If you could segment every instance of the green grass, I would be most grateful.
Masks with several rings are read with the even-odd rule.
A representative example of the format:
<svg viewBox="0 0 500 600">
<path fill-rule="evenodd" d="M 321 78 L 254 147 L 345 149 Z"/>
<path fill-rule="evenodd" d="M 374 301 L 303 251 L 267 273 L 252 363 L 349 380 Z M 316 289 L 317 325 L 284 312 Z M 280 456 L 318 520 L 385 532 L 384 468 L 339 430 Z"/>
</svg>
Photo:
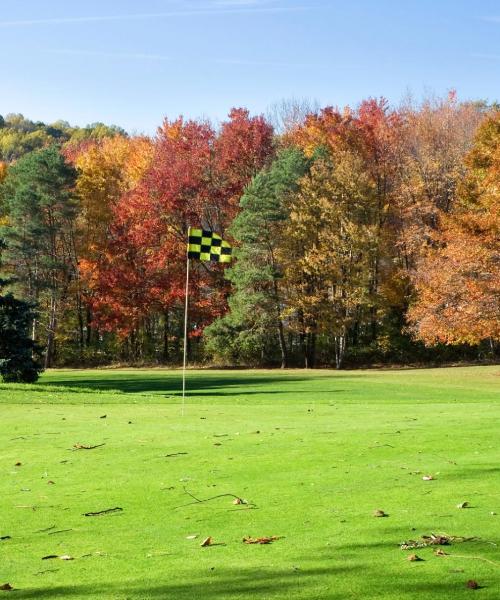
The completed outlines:
<svg viewBox="0 0 500 600">
<path fill-rule="evenodd" d="M 307 599 L 423 599 L 500 598 L 500 537 L 499 366 L 423 370 L 330 372 L 280 371 L 191 371 L 188 375 L 189 397 L 184 418 L 180 411 L 180 372 L 159 370 L 59 370 L 47 372 L 36 386 L 0 385 L 0 536 L 12 536 L 0 542 L 0 585 L 7 582 L 17 589 L 13 598 L 151 599 L 280 598 Z M 434 556 L 432 547 L 416 551 L 423 562 L 409 562 L 399 543 L 433 532 L 476 538 L 443 548 L 448 556 Z M 201 499 L 232 493 L 253 504 L 236 506 L 228 496 L 195 505 L 188 492 Z M 245 536 L 283 536 L 271 545 L 245 545 L 241 539 Z M 124 511 L 93 518 L 82 514 L 119 506 Z M 41 560 L 49 554 L 73 556 L 75 561 Z M 72 450 L 75 444 L 106 444 L 91 450 Z M 210 535 L 218 545 L 202 548 L 199 543 Z M 484 587 L 475 592 L 466 588 L 471 578 Z M 387 518 L 373 518 L 375 508 L 385 510 Z M 427 473 L 435 476 L 433 481 L 421 480 Z M 464 500 L 471 508 L 456 508 Z"/>
</svg>

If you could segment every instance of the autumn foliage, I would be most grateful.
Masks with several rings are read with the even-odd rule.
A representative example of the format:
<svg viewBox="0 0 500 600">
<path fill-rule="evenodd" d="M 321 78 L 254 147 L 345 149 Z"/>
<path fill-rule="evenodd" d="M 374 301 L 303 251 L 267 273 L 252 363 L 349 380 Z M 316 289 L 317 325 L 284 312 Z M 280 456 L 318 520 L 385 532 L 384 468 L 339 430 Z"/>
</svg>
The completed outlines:
<svg viewBox="0 0 500 600">
<path fill-rule="evenodd" d="M 17 274 L 16 290 L 40 306 L 40 320 L 32 329 L 48 349 L 46 331 L 50 331 L 50 350 L 56 363 L 109 362 L 116 360 L 178 361 L 181 352 L 187 233 L 189 225 L 216 231 L 234 244 L 236 262 L 228 268 L 193 261 L 191 275 L 189 344 L 191 358 L 236 363 L 301 365 L 415 361 L 450 356 L 443 346 L 458 346 L 454 357 L 473 356 L 467 348 L 494 353 L 500 336 L 499 206 L 500 164 L 500 115 L 484 103 L 460 102 L 452 92 L 446 97 L 392 106 L 384 99 L 367 99 L 355 107 L 287 111 L 285 131 L 279 136 L 264 116 L 251 116 L 246 109 L 233 109 L 218 127 L 207 120 L 165 119 L 154 137 L 132 136 L 101 124 L 62 135 L 56 149 L 64 158 L 58 169 L 70 168 L 75 185 L 58 193 L 52 181 L 55 210 L 71 207 L 57 223 L 57 248 L 51 253 L 51 223 L 29 248 L 22 231 L 39 231 L 19 202 L 30 191 L 30 179 L 40 181 L 39 164 L 19 148 L 9 148 L 8 159 L 0 163 L 0 225 L 5 239 L 4 270 Z M 49 263 L 52 284 L 48 288 L 40 279 L 34 289 L 33 276 Z M 22 253 L 15 251 L 24 238 Z"/>
</svg>

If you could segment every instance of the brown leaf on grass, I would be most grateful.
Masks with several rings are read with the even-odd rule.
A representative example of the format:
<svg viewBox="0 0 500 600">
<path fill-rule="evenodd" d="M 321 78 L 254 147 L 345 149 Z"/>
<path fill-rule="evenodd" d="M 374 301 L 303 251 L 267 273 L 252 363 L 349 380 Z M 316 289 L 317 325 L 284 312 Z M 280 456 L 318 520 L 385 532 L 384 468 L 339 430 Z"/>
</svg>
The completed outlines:
<svg viewBox="0 0 500 600">
<path fill-rule="evenodd" d="M 476 580 L 468 580 L 466 585 L 468 589 L 479 589 L 480 586 L 479 585 Z"/>
<path fill-rule="evenodd" d="M 434 551 L 434 555 L 439 556 L 447 556 L 448 554 L 440 548 L 439 548 Z"/>
<path fill-rule="evenodd" d="M 210 535 L 209 537 L 205 538 L 200 545 L 202 547 L 207 547 L 213 544 L 213 539 Z"/>
<path fill-rule="evenodd" d="M 422 540 L 408 540 L 402 543 L 400 546 L 402 550 L 415 549 L 419 548 L 423 548 L 434 545 L 449 545 L 451 541 L 450 537 L 443 535 L 430 534 L 430 536 L 424 535 L 422 536 Z"/>
<path fill-rule="evenodd" d="M 22 463 L 20 462 L 16 462 L 15 465 L 17 467 L 22 466 Z"/>
<path fill-rule="evenodd" d="M 374 511 L 373 514 L 374 517 L 385 517 L 389 516 L 383 511 L 384 510 L 378 509 Z"/>
<path fill-rule="evenodd" d="M 412 554 L 407 557 L 408 562 L 409 561 L 414 562 L 423 561 L 423 559 L 422 558 L 415 554 Z"/>
<path fill-rule="evenodd" d="M 247 504 L 249 503 L 245 500 L 241 498 L 237 497 L 232 502 L 233 505 L 238 505 Z"/>
<path fill-rule="evenodd" d="M 73 447 L 74 450 L 79 450 L 83 449 L 88 450 L 104 446 L 106 444 L 104 443 L 96 445 L 86 445 L 78 443 L 75 443 Z"/>
<path fill-rule="evenodd" d="M 54 481 L 50 480 L 46 483 L 49 485 L 54 485 L 55 483 Z"/>
<path fill-rule="evenodd" d="M 280 539 L 280 536 L 267 536 L 255 538 L 249 537 L 251 536 L 247 536 L 242 539 L 243 543 L 248 544 L 268 544 L 272 543 L 272 542 Z"/>
<path fill-rule="evenodd" d="M 0 590 L 5 591 L 11 591 L 14 589 L 9 583 L 5 583 L 5 584 L 0 585 Z"/>
<path fill-rule="evenodd" d="M 449 545 L 450 543 L 450 539 L 448 536 L 431 534 L 430 536 L 422 536 L 422 538 L 427 544 L 428 545 Z"/>
</svg>

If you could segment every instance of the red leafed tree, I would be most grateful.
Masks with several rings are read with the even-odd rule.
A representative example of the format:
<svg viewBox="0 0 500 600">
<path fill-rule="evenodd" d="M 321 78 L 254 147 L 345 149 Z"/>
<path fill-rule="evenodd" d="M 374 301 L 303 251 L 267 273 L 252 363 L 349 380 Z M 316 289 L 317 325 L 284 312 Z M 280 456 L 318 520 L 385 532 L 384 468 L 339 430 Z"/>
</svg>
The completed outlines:
<svg viewBox="0 0 500 600">
<path fill-rule="evenodd" d="M 136 188 L 122 197 L 115 207 L 107 251 L 95 269 L 92 284 L 95 290 L 94 312 L 101 326 L 127 334 L 138 329 L 151 314 L 165 314 L 181 307 L 184 294 L 187 233 L 189 226 L 199 226 L 223 233 L 236 213 L 239 200 L 244 188 L 270 157 L 273 150 L 273 130 L 262 117 L 250 117 L 246 110 L 232 110 L 228 119 L 217 133 L 209 123 L 202 121 L 166 120 L 158 131 L 151 165 Z M 209 267 L 203 263 L 193 263 L 190 290 L 192 335 L 198 335 L 209 322 L 225 311 L 227 291 L 220 267 Z"/>
</svg>

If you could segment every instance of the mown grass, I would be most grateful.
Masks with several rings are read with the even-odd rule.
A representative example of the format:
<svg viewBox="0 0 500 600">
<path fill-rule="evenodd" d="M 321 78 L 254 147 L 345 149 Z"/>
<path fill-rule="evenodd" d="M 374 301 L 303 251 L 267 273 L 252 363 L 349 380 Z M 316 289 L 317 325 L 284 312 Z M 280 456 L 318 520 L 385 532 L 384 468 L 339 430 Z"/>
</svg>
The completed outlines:
<svg viewBox="0 0 500 600">
<path fill-rule="evenodd" d="M 36 386 L 0 385 L 0 536 L 12 536 L 0 542 L 0 584 L 8 582 L 16 589 L 15 598 L 125 599 L 258 598 L 336 599 L 467 598 L 474 593 L 487 600 L 500 598 L 500 537 L 499 366 L 421 370 L 329 372 L 281 371 L 190 371 L 188 377 L 189 396 L 183 418 L 180 409 L 180 372 L 163 370 L 61 370 L 47 372 Z M 434 548 L 402 551 L 399 543 L 433 532 L 475 539 L 444 546 L 447 556 L 434 556 Z M 269 545 L 245 545 L 242 537 L 278 535 L 282 538 Z M 201 500 L 228 493 L 246 499 L 250 505 L 234 505 L 229 495 L 196 504 L 190 494 Z M 88 518 L 82 514 L 120 506 L 123 511 Z M 70 554 L 75 560 L 42 560 L 42 556 Z M 200 542 L 211 535 L 216 545 L 202 548 Z M 413 551 L 425 560 L 417 563 L 406 560 Z M 90 450 L 73 448 L 75 444 L 103 445 Z M 475 592 L 466 587 L 468 579 L 483 587 Z M 376 508 L 389 514 L 384 518 L 372 517 Z M 466 500 L 471 507 L 456 508 Z"/>
</svg>

